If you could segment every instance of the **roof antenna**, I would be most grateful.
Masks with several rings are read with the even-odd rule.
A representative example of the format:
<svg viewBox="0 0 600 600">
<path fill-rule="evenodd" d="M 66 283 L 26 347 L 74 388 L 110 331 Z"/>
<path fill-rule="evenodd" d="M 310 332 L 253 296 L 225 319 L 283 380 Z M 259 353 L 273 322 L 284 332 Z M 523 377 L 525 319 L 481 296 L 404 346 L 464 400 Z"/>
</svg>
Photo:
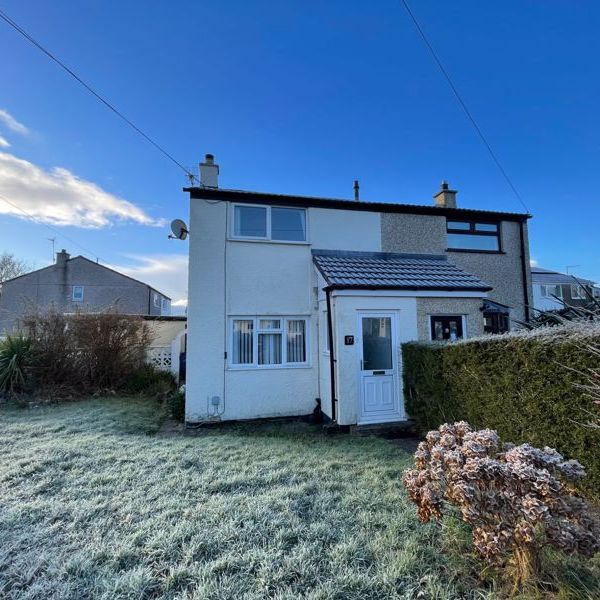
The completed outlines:
<svg viewBox="0 0 600 600">
<path fill-rule="evenodd" d="M 51 237 L 53 238 L 47 238 L 47 240 L 51 242 L 52 246 L 52 261 L 54 264 L 55 260 L 55 247 L 56 237 Z"/>
<path fill-rule="evenodd" d="M 358 180 L 354 180 L 354 187 L 353 185 L 354 193 L 354 200 L 358 202 L 359 200 L 359 182 Z"/>
</svg>

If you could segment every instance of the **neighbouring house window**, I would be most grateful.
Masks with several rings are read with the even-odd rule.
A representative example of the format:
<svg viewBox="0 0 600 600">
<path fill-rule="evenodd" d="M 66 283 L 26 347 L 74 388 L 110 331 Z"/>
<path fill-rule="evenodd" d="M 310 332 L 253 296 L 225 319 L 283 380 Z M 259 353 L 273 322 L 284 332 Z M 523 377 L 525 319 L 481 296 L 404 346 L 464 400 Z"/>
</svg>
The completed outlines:
<svg viewBox="0 0 600 600">
<path fill-rule="evenodd" d="M 275 367 L 286 365 L 302 365 L 307 364 L 307 319 L 303 318 L 280 317 L 276 318 L 261 317 L 257 318 L 248 318 L 232 319 L 232 333 L 231 366 L 253 366 L 261 368 Z"/>
<path fill-rule="evenodd" d="M 449 249 L 458 249 L 478 251 L 500 251 L 499 223 L 489 223 L 470 221 L 459 221 L 447 220 L 447 244 Z"/>
<path fill-rule="evenodd" d="M 584 286 L 578 285 L 571 285 L 571 298 L 574 299 L 585 299 L 588 297 L 587 296 L 583 287 Z"/>
<path fill-rule="evenodd" d="M 153 292 L 153 301 L 154 307 L 159 308 L 161 307 L 161 303 L 159 294 L 155 292 L 154 294 Z"/>
<path fill-rule="evenodd" d="M 241 238 L 251 238 L 278 241 L 306 241 L 306 210 L 297 208 L 243 205 L 235 205 L 233 221 L 233 236 Z"/>
<path fill-rule="evenodd" d="M 557 284 L 558 285 L 551 285 L 545 284 L 540 286 L 541 295 L 544 297 L 551 297 L 555 296 L 561 299 L 563 298 L 563 293 L 562 286 Z"/>
<path fill-rule="evenodd" d="M 446 315 L 442 316 L 430 316 L 431 332 L 431 338 L 435 341 L 455 341 L 463 338 L 463 319 L 461 315 L 457 315 L 449 316 Z"/>
<path fill-rule="evenodd" d="M 82 302 L 84 298 L 84 286 L 73 286 L 72 293 L 72 300 L 76 302 Z"/>
</svg>

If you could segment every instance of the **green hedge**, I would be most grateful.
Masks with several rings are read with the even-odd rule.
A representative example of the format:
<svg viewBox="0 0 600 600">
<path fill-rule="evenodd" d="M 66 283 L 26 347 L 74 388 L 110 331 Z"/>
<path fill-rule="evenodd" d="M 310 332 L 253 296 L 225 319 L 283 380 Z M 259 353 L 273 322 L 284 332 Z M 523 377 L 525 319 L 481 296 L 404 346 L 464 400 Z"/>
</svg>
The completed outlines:
<svg viewBox="0 0 600 600">
<path fill-rule="evenodd" d="M 584 382 L 583 372 L 592 367 L 598 368 L 598 360 L 585 346 L 600 344 L 600 328 L 579 326 L 563 328 L 551 328 L 539 331 L 487 337 L 453 344 L 434 344 L 408 343 L 403 345 L 404 383 L 407 412 L 413 417 L 422 431 L 433 429 L 445 422 L 465 420 L 477 428 L 489 427 L 496 430 L 505 441 L 554 447 L 567 457 L 579 460 L 587 469 L 586 488 L 600 495 L 600 431 L 583 426 L 591 420 L 590 412 L 600 415 L 593 403 L 576 385 Z"/>
</svg>

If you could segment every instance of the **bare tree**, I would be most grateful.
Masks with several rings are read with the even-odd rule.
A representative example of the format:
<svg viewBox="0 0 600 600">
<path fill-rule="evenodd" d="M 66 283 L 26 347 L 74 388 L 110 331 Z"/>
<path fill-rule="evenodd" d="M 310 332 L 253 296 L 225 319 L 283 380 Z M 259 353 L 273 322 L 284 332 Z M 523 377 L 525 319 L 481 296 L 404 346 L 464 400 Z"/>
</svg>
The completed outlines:
<svg viewBox="0 0 600 600">
<path fill-rule="evenodd" d="M 31 270 L 30 265 L 25 261 L 16 257 L 8 252 L 0 253 L 0 283 L 12 278 L 17 277 Z"/>
</svg>

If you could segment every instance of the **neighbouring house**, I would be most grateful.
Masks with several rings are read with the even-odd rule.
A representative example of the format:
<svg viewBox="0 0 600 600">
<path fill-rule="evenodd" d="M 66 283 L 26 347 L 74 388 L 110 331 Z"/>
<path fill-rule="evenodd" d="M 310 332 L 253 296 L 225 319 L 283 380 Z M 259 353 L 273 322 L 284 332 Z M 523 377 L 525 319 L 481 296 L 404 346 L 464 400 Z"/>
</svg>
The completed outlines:
<svg viewBox="0 0 600 600">
<path fill-rule="evenodd" d="M 51 307 L 63 313 L 73 313 L 78 310 L 95 311 L 105 310 L 114 304 L 121 313 L 140 315 L 169 315 L 171 311 L 170 298 L 148 285 L 103 265 L 92 261 L 82 256 L 71 257 L 64 249 L 56 254 L 56 262 L 51 265 L 3 282 L 0 286 L 0 334 L 9 333 L 17 328 L 22 317 L 33 310 L 47 310 Z"/>
<path fill-rule="evenodd" d="M 598 297 L 600 292 L 593 281 L 538 267 L 532 267 L 533 305 L 535 309 L 542 311 L 551 311 L 560 310 L 567 306 L 579 307 L 584 306 L 590 302 L 590 295 Z"/>
<path fill-rule="evenodd" d="M 200 186 L 184 189 L 190 194 L 189 279 L 186 420 L 192 422 L 289 416 L 310 414 L 319 402 L 325 417 L 341 425 L 392 422 L 406 420 L 403 397 L 401 343 L 412 340 L 451 340 L 507 330 L 512 322 L 527 320 L 532 297 L 527 228 L 528 214 L 457 208 L 456 193 L 444 182 L 432 206 L 343 200 L 222 189 L 217 186 L 219 169 L 210 154 L 200 166 Z"/>
</svg>

